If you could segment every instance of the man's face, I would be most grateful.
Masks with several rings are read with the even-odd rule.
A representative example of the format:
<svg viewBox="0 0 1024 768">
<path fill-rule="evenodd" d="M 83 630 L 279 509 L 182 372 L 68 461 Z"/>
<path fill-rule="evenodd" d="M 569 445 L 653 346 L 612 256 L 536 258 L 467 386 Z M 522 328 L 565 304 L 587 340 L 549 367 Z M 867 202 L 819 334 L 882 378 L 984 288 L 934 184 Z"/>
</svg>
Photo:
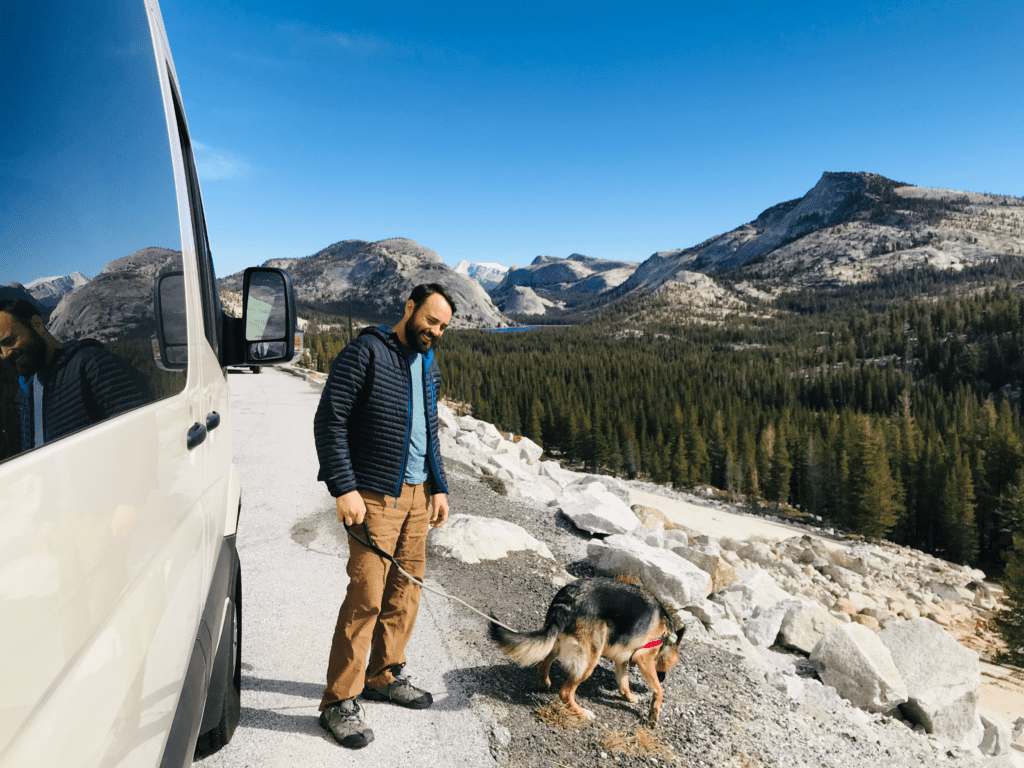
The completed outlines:
<svg viewBox="0 0 1024 768">
<path fill-rule="evenodd" d="M 29 324 L 24 324 L 8 312 L 0 312 L 0 358 L 14 366 L 20 376 L 31 377 L 44 366 L 47 356 L 47 344 L 41 335 Z"/>
<path fill-rule="evenodd" d="M 432 294 L 419 306 L 405 322 L 405 335 L 408 345 L 420 353 L 425 353 L 431 349 L 447 328 L 452 316 L 450 305 L 440 294 Z"/>
</svg>

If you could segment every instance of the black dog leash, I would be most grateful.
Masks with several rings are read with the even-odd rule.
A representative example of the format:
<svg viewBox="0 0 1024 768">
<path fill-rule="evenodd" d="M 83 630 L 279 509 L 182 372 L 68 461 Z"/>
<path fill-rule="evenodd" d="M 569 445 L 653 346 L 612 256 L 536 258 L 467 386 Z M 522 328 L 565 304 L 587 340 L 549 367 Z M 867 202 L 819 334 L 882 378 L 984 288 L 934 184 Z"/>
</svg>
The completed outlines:
<svg viewBox="0 0 1024 768">
<path fill-rule="evenodd" d="M 516 634 L 522 634 L 517 630 L 513 629 L 492 616 L 487 615 L 460 599 L 446 593 L 435 590 L 427 586 L 421 581 L 408 573 L 396 560 L 392 555 L 379 548 L 375 543 L 370 533 L 367 523 L 364 518 L 362 526 L 367 539 L 360 538 L 348 524 L 343 523 L 346 530 L 351 537 L 377 555 L 389 561 L 407 578 L 424 589 L 438 595 L 458 602 L 488 620 Z"/>
</svg>

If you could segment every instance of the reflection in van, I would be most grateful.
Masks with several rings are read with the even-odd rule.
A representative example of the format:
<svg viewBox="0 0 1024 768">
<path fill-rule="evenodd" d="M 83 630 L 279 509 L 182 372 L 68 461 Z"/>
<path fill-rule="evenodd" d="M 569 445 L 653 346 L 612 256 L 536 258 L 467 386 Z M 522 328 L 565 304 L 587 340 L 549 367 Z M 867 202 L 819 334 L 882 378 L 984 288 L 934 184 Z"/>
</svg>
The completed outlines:
<svg viewBox="0 0 1024 768">
<path fill-rule="evenodd" d="M 143 376 L 93 338 L 60 342 L 47 329 L 39 310 L 27 300 L 5 300 L 0 303 L 0 358 L 18 374 L 18 387 L 15 391 L 15 413 L 18 425 L 18 448 L 23 451 L 34 448 L 153 401 L 153 395 Z"/>
</svg>

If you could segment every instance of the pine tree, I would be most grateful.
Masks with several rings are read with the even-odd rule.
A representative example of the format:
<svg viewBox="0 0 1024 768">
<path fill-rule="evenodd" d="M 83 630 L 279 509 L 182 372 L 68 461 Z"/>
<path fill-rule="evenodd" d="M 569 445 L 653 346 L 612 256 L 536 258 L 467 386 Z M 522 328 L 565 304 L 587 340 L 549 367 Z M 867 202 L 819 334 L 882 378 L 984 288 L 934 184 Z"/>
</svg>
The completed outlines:
<svg viewBox="0 0 1024 768">
<path fill-rule="evenodd" d="M 1012 536 L 1013 548 L 1004 555 L 1006 563 L 1002 585 L 1005 591 L 1005 599 L 1006 609 L 997 614 L 995 622 L 1007 647 L 1003 661 L 1018 667 L 1024 666 L 1024 529 L 1014 531 Z"/>
<path fill-rule="evenodd" d="M 674 487 L 679 489 L 690 485 L 690 466 L 687 457 L 687 447 L 684 438 L 680 435 L 677 440 L 675 449 L 672 456 L 671 467 L 671 480 Z"/>
<path fill-rule="evenodd" d="M 973 483 L 967 458 L 960 453 L 958 440 L 954 439 L 950 452 L 950 461 L 943 483 L 941 495 L 941 511 L 945 548 L 948 559 L 963 564 L 973 563 L 978 556 L 978 533 L 975 523 Z"/>
<path fill-rule="evenodd" d="M 901 509 L 897 500 L 897 489 L 891 475 L 883 441 L 878 429 L 873 427 L 867 417 L 861 417 L 858 429 L 854 430 L 854 443 L 851 451 L 848 488 L 852 519 L 856 531 L 871 539 L 883 539 L 898 522 Z"/>
<path fill-rule="evenodd" d="M 540 399 L 535 395 L 530 404 L 529 412 L 524 431 L 524 435 L 535 442 L 539 445 L 543 446 L 543 436 L 541 420 L 544 409 Z"/>
<path fill-rule="evenodd" d="M 786 441 L 780 429 L 770 464 L 770 478 L 765 490 L 765 496 L 768 501 L 783 503 L 788 501 L 792 468 Z"/>
</svg>

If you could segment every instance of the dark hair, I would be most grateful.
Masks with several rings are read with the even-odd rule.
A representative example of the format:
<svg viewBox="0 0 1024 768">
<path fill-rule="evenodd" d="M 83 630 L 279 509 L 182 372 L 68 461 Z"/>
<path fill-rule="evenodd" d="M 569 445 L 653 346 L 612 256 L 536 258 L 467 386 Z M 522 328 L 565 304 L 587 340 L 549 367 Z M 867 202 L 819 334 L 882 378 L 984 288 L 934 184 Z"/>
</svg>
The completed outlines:
<svg viewBox="0 0 1024 768">
<path fill-rule="evenodd" d="M 417 285 L 413 290 L 410 296 L 410 300 L 413 301 L 415 308 L 419 308 L 426 299 L 435 294 L 441 295 L 449 305 L 454 316 L 457 311 L 455 301 L 443 285 L 435 283 Z"/>
<path fill-rule="evenodd" d="M 42 316 L 38 307 L 30 301 L 25 299 L 6 299 L 0 301 L 0 312 L 6 312 L 10 314 L 17 320 L 24 325 L 28 325 L 34 316 Z"/>
</svg>

